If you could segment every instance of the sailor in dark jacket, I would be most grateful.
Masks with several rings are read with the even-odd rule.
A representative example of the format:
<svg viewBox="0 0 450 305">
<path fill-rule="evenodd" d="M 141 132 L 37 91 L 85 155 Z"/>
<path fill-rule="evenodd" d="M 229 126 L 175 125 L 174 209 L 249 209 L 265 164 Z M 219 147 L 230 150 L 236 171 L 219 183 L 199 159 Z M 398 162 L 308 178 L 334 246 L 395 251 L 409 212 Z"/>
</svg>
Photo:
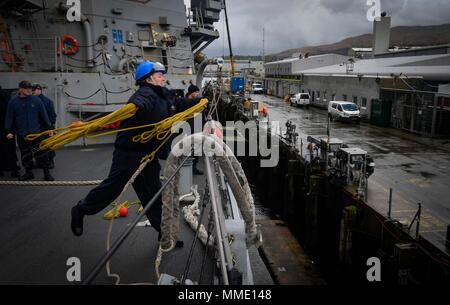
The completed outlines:
<svg viewBox="0 0 450 305">
<path fill-rule="evenodd" d="M 10 95 L 4 90 L 0 86 L 0 176 L 2 176 L 4 171 L 11 171 L 11 177 L 19 177 L 20 173 L 19 172 L 20 168 L 17 164 L 18 159 L 16 152 L 16 140 L 14 136 L 12 139 L 7 139 L 6 136 L 5 122 L 7 109 L 8 104 L 10 99 Z"/>
<path fill-rule="evenodd" d="M 42 93 L 42 86 L 39 84 L 34 84 L 32 90 L 33 88 L 33 95 L 39 97 L 43 103 L 51 124 L 52 124 L 51 129 L 55 129 L 57 114 L 56 114 L 53 101 L 47 97 L 43 94 Z M 54 158 L 56 154 L 54 150 L 47 151 L 47 155 L 49 159 L 49 167 L 50 169 L 54 168 Z"/>
<path fill-rule="evenodd" d="M 143 132 L 143 129 L 120 132 L 116 139 L 112 163 L 108 177 L 97 187 L 91 190 L 87 196 L 71 209 L 72 219 L 71 228 L 75 236 L 80 236 L 83 232 L 83 215 L 92 215 L 101 211 L 115 200 L 131 177 L 138 168 L 143 157 L 154 151 L 161 142 L 154 140 L 145 143 L 133 142 L 133 137 Z M 137 67 L 135 80 L 140 87 L 128 101 L 138 106 L 138 110 L 134 116 L 121 122 L 121 128 L 144 125 L 158 122 L 171 116 L 176 112 L 181 112 L 197 104 L 201 99 L 190 100 L 171 97 L 168 89 L 164 87 L 165 83 L 164 75 L 166 71 L 162 64 L 146 61 Z M 148 203 L 161 187 L 160 176 L 160 165 L 157 158 L 163 159 L 167 158 L 168 149 L 159 150 L 156 158 L 150 162 L 136 179 L 133 186 L 143 207 Z M 146 215 L 154 229 L 160 232 L 162 200 L 160 196 L 149 210 Z M 183 242 L 178 242 L 176 246 L 181 247 Z"/>
<path fill-rule="evenodd" d="M 49 163 L 47 153 L 38 149 L 39 144 L 42 138 L 39 138 L 33 141 L 27 141 L 26 135 L 39 133 L 52 127 L 42 101 L 38 98 L 32 95 L 32 85 L 27 81 L 22 81 L 19 85 L 19 95 L 11 100 L 8 104 L 5 126 L 7 134 L 7 139 L 13 139 L 16 134 L 17 140 L 21 155 L 22 164 L 27 172 L 18 179 L 22 181 L 34 179 L 34 175 L 32 171 L 33 165 L 33 157 L 35 158 L 38 166 L 44 169 L 44 179 L 50 182 L 54 180 L 49 171 Z"/>
</svg>

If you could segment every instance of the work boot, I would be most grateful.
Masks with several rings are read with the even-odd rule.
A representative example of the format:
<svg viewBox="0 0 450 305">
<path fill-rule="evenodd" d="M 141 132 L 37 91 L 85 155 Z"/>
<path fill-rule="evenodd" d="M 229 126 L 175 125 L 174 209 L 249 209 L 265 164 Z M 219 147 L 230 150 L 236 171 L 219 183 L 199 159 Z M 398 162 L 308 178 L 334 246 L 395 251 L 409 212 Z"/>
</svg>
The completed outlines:
<svg viewBox="0 0 450 305">
<path fill-rule="evenodd" d="M 44 180 L 49 181 L 53 181 L 55 180 L 51 174 L 50 173 L 49 169 L 45 169 L 43 170 L 44 172 Z"/>
<path fill-rule="evenodd" d="M 76 206 L 72 207 L 71 212 L 71 229 L 74 235 L 77 236 L 81 236 L 83 233 L 83 222 L 84 214 L 81 210 L 77 204 Z"/>
<path fill-rule="evenodd" d="M 184 246 L 184 242 L 180 240 L 177 240 L 176 245 L 175 243 L 175 248 L 182 248 Z M 159 232 L 158 235 L 158 243 L 161 239 L 161 232 Z"/>
<path fill-rule="evenodd" d="M 33 172 L 31 170 L 27 170 L 24 175 L 21 176 L 17 179 L 20 181 L 24 181 L 31 180 L 35 178 Z"/>
<path fill-rule="evenodd" d="M 193 174 L 196 175 L 203 175 L 203 171 L 199 170 L 196 166 L 193 166 Z"/>
</svg>

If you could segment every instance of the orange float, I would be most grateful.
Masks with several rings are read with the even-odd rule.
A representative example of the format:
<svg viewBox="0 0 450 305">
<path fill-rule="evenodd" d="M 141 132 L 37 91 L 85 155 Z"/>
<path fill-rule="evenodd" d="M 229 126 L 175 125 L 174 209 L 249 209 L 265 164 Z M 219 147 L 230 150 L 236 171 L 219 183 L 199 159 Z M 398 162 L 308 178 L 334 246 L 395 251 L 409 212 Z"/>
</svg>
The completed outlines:
<svg viewBox="0 0 450 305">
<path fill-rule="evenodd" d="M 70 56 L 75 55 L 79 50 L 80 49 L 79 44 L 77 40 L 74 36 L 70 35 L 64 35 L 62 40 L 61 43 L 61 50 L 63 54 Z"/>
</svg>

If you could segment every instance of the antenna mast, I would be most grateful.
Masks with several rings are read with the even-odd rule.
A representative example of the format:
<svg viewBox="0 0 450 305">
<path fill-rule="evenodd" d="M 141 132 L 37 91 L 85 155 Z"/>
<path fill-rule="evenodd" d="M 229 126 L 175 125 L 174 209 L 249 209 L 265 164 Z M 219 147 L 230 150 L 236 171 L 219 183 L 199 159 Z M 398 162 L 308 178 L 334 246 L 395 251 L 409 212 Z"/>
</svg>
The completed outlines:
<svg viewBox="0 0 450 305">
<path fill-rule="evenodd" d="M 227 1 L 223 0 L 223 6 L 225 14 L 225 18 L 227 31 L 228 40 L 230 56 L 231 70 L 231 75 L 234 76 L 235 74 L 234 58 L 232 49 L 230 33 L 229 26 L 227 11 L 226 6 L 226 2 Z"/>
<path fill-rule="evenodd" d="M 265 29 L 263 26 L 263 33 L 262 48 L 262 60 L 264 64 L 265 61 Z"/>
</svg>

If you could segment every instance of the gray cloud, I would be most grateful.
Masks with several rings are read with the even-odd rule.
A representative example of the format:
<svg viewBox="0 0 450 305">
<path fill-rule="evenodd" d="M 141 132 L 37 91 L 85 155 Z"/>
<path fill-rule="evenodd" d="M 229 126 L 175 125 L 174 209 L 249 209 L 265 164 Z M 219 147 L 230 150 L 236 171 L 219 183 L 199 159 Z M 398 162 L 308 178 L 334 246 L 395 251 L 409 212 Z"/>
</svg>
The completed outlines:
<svg viewBox="0 0 450 305">
<path fill-rule="evenodd" d="M 332 43 L 337 42 L 348 37 L 372 32 L 372 24 L 366 18 L 368 7 L 365 0 L 280 0 L 276 1 L 266 0 L 227 0 L 227 5 L 233 50 L 236 55 L 262 55 L 262 29 L 265 28 L 265 53 L 267 54 L 293 48 Z M 381 0 L 381 10 L 389 13 L 392 17 L 392 26 L 409 25 L 428 25 L 450 23 L 450 0 Z M 221 56 L 225 46 L 225 55 L 228 55 L 228 46 L 224 29 L 224 16 L 219 23 L 214 24 L 222 36 L 204 51 L 210 56 Z"/>
</svg>

